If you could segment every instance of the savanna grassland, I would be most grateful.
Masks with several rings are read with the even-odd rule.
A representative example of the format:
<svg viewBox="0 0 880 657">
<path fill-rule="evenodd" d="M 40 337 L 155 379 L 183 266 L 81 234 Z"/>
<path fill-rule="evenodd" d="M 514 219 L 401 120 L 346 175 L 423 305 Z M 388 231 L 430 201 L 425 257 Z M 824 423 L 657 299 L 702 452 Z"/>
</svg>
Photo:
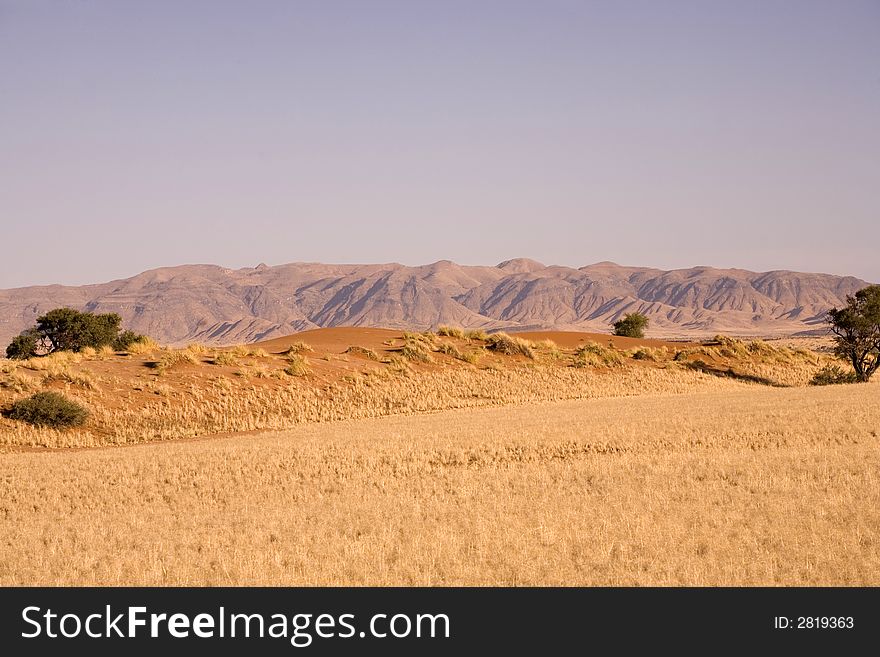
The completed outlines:
<svg viewBox="0 0 880 657">
<path fill-rule="evenodd" d="M 570 334 L 505 340 L 477 334 L 415 335 L 364 329 L 365 333 L 318 333 L 244 348 L 167 350 L 152 346 L 142 353 L 67 355 L 63 372 L 4 364 L 3 402 L 48 386 L 82 401 L 93 413 L 85 427 L 64 431 L 32 428 L 5 418 L 0 433 L 7 452 L 0 455 L 0 585 L 125 584 L 489 585 L 494 584 L 778 585 L 880 583 L 880 384 L 809 387 L 805 384 L 828 359 L 820 344 L 809 348 L 722 339 L 703 344 L 678 344 Z"/>
</svg>

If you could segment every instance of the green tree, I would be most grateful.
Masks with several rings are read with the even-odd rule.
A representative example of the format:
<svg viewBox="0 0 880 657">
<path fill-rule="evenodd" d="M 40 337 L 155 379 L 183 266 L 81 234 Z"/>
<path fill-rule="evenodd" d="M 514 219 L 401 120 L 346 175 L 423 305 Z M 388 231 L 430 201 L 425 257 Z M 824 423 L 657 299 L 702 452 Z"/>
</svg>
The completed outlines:
<svg viewBox="0 0 880 657">
<path fill-rule="evenodd" d="M 880 365 L 880 285 L 871 285 L 857 292 L 852 296 L 847 296 L 846 305 L 842 308 L 832 308 L 827 315 L 827 321 L 834 336 L 835 346 L 835 353 L 838 357 L 847 361 L 853 366 L 857 380 L 862 383 L 868 381 Z"/>
<path fill-rule="evenodd" d="M 36 332 L 46 343 L 48 353 L 67 350 L 77 352 L 86 347 L 100 348 L 105 345 L 111 345 L 119 334 L 121 318 L 117 313 L 97 314 L 82 312 L 69 308 L 57 308 L 36 319 Z"/>
<path fill-rule="evenodd" d="M 649 318 L 640 313 L 632 313 L 625 316 L 613 324 L 613 331 L 614 335 L 626 337 L 640 338 L 644 338 L 644 331 L 649 322 Z"/>
<path fill-rule="evenodd" d="M 6 349 L 7 357 L 23 359 L 38 355 L 44 355 L 58 351 L 80 351 L 86 347 L 100 348 L 108 345 L 117 350 L 123 350 L 146 338 L 129 330 L 120 333 L 121 318 L 117 313 L 99 314 L 78 311 L 70 308 L 56 308 L 37 318 L 35 327 L 28 329 L 14 339 Z"/>
<path fill-rule="evenodd" d="M 38 355 L 38 335 L 34 329 L 29 329 L 16 336 L 6 348 L 6 357 L 10 359 L 27 359 Z"/>
</svg>

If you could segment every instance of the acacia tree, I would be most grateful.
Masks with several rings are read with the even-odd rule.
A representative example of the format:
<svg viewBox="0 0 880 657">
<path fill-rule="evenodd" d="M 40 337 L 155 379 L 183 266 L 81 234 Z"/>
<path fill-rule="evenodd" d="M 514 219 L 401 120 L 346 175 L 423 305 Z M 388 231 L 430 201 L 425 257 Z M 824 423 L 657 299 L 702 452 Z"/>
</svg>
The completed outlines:
<svg viewBox="0 0 880 657">
<path fill-rule="evenodd" d="M 70 308 L 57 308 L 36 319 L 36 332 L 44 340 L 49 352 L 58 351 L 79 351 L 87 346 L 96 348 L 113 343 L 119 333 L 121 318 L 117 313 L 99 314 L 78 311 Z"/>
<path fill-rule="evenodd" d="M 640 313 L 632 313 L 625 316 L 613 324 L 613 331 L 614 335 L 627 337 L 640 338 L 644 338 L 644 330 L 647 326 L 649 322 L 648 317 Z"/>
<path fill-rule="evenodd" d="M 28 329 L 14 339 L 6 351 L 7 357 L 21 359 L 48 354 L 58 351 L 72 351 L 77 352 L 87 347 L 98 348 L 108 345 L 118 350 L 128 349 L 134 342 L 142 341 L 143 337 L 131 331 L 120 332 L 121 317 L 117 313 L 99 314 L 78 311 L 70 308 L 56 308 L 37 318 L 35 327 Z"/>
<path fill-rule="evenodd" d="M 827 312 L 827 321 L 834 336 L 835 344 L 834 352 L 838 357 L 852 363 L 858 382 L 867 382 L 880 365 L 880 285 L 871 285 L 857 292 L 852 296 L 847 296 L 846 305 L 841 309 L 833 308 Z"/>
</svg>

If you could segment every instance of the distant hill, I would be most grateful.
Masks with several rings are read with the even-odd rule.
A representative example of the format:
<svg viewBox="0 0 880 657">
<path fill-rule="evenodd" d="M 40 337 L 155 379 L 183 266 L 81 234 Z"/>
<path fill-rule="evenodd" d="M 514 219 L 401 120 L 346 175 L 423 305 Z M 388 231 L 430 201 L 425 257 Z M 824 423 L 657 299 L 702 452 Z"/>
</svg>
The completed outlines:
<svg viewBox="0 0 880 657">
<path fill-rule="evenodd" d="M 821 329 L 823 313 L 869 283 L 856 278 L 787 271 L 756 272 L 704 267 L 666 271 L 604 262 L 578 268 L 545 265 L 528 259 L 513 259 L 494 266 L 462 266 L 446 260 L 418 267 L 395 264 L 349 265 L 298 263 L 231 270 L 211 265 L 191 265 L 154 269 L 127 279 L 89 286 L 39 286 L 0 290 L 0 347 L 33 322 L 38 315 L 57 306 L 121 314 L 125 326 L 172 344 L 191 341 L 220 344 L 259 341 L 317 327 L 356 326 L 426 329 L 442 324 L 516 331 L 545 329 L 608 331 L 609 324 L 628 312 L 640 311 L 650 317 L 649 335 L 668 336 L 726 333 L 742 335 L 782 335 Z"/>
</svg>

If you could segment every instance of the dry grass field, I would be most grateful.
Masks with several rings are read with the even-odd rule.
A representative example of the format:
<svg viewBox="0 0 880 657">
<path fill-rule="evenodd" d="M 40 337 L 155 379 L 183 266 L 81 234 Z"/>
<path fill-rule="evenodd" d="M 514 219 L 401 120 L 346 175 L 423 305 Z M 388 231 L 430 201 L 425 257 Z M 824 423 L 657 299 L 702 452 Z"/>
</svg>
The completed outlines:
<svg viewBox="0 0 880 657">
<path fill-rule="evenodd" d="M 877 384 L 791 389 L 729 383 L 729 389 L 535 404 L 306 425 L 282 433 L 109 449 L 5 454 L 0 461 L 0 584 L 173 584 L 444 585 L 525 584 L 717 585 L 880 584 L 880 415 Z"/>
<path fill-rule="evenodd" d="M 0 585 L 493 585 L 709 585 L 880 584 L 880 383 L 807 388 L 806 383 L 828 357 L 813 348 L 722 340 L 706 344 L 608 342 L 609 338 L 574 334 L 501 340 L 451 331 L 433 337 L 354 328 L 322 332 L 244 348 L 167 350 L 152 346 L 146 353 L 65 355 L 37 363 L 2 364 L 0 404 L 40 389 L 58 389 L 86 404 L 93 414 L 85 428 L 66 431 L 38 429 L 4 418 L 0 432 Z"/>
<path fill-rule="evenodd" d="M 130 352 L 60 353 L 24 361 L 0 360 L 0 408 L 40 390 L 58 391 L 84 405 L 92 414 L 85 427 L 62 431 L 34 426 L 0 416 L 0 449 L 92 447 L 174 440 L 222 434 L 285 429 L 308 423 L 474 407 L 706 389 L 726 385 L 730 380 L 776 386 L 804 386 L 829 356 L 803 348 L 724 339 L 705 343 L 677 343 L 577 333 L 528 334 L 530 339 L 449 329 L 428 334 L 376 329 L 320 329 L 260 344 L 227 348 L 207 348 L 198 344 L 175 350 L 148 344 Z"/>
</svg>

